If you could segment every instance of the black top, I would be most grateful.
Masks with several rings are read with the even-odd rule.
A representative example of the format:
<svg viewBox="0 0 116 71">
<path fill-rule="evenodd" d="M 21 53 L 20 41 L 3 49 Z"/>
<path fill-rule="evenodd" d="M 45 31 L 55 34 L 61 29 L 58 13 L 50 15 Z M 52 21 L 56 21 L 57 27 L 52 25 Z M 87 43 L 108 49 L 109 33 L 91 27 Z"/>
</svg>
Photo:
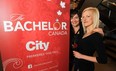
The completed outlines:
<svg viewBox="0 0 116 71">
<path fill-rule="evenodd" d="M 98 63 L 107 63 L 107 57 L 105 53 L 105 48 L 103 44 L 103 39 L 102 35 L 96 32 L 91 35 L 84 38 L 79 41 L 79 45 L 77 49 L 77 51 L 85 55 L 92 56 L 93 56 L 93 55 L 95 52 L 96 50 L 97 54 L 96 58 Z M 79 68 L 79 71 L 94 71 L 94 66 L 93 62 L 87 61 L 82 59 L 78 59 L 76 60 Z"/>
<path fill-rule="evenodd" d="M 78 43 L 81 38 L 82 40 L 83 33 L 84 35 L 82 24 L 80 22 L 80 29 L 75 33 L 77 34 L 75 34 L 73 29 L 71 25 L 70 30 L 70 53 L 69 51 L 70 57 L 69 55 L 70 61 L 73 61 L 74 58 L 73 51 L 75 48 L 73 48 L 72 44 L 73 46 L 75 42 L 78 46 Z"/>
</svg>

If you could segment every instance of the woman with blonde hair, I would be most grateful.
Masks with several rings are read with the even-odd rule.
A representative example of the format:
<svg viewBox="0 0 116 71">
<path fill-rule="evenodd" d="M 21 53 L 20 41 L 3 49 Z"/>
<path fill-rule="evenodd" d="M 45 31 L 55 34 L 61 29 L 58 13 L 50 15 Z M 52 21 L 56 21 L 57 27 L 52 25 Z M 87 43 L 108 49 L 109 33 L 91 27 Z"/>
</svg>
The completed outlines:
<svg viewBox="0 0 116 71">
<path fill-rule="evenodd" d="M 78 46 L 76 51 L 73 51 L 73 53 L 75 57 L 76 59 L 77 57 L 77 63 L 76 63 L 78 66 L 78 70 L 75 71 L 94 71 L 94 63 L 107 63 L 107 57 L 105 53 L 105 48 L 103 42 L 103 34 L 102 34 L 100 29 L 99 26 L 99 12 L 97 8 L 93 7 L 87 7 L 89 8 L 85 8 L 82 13 L 82 18 L 81 18 L 84 30 L 84 35 L 80 41 L 79 40 Z M 94 56 L 94 53 L 97 52 L 97 56 Z"/>
</svg>

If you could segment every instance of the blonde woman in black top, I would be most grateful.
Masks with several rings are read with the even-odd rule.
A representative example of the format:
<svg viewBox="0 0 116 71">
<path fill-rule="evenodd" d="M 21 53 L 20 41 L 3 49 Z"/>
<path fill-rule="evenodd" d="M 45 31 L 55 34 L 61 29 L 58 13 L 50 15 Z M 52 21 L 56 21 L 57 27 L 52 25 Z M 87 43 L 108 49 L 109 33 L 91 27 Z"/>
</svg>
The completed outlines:
<svg viewBox="0 0 116 71">
<path fill-rule="evenodd" d="M 94 63 L 107 63 L 107 57 L 105 53 L 105 48 L 103 42 L 103 36 L 99 30 L 99 12 L 97 8 L 93 7 L 89 7 L 85 9 L 84 9 L 82 13 L 82 22 L 84 29 L 84 35 L 81 40 L 80 40 L 78 44 L 77 51 L 73 51 L 73 53 L 75 57 L 76 59 L 77 57 L 77 61 L 78 69 L 75 71 L 94 71 Z M 96 51 L 98 56 L 93 56 L 95 52 Z"/>
</svg>

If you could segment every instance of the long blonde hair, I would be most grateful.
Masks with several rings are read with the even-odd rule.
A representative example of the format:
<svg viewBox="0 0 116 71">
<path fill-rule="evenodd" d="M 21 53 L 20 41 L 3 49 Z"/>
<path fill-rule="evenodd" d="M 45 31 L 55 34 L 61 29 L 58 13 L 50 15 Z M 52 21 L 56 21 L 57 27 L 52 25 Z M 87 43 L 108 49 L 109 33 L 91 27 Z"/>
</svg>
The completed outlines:
<svg viewBox="0 0 116 71">
<path fill-rule="evenodd" d="M 93 15 L 93 25 L 92 23 L 93 27 L 94 28 L 90 31 L 94 31 L 92 30 L 99 27 L 99 23 L 100 25 L 99 20 L 99 12 L 97 8 L 93 7 L 88 7 L 84 9 L 82 13 L 82 14 L 86 11 L 92 11 Z M 84 31 L 85 33 L 86 29 L 83 25 Z M 82 24 L 84 24 L 83 21 Z"/>
</svg>

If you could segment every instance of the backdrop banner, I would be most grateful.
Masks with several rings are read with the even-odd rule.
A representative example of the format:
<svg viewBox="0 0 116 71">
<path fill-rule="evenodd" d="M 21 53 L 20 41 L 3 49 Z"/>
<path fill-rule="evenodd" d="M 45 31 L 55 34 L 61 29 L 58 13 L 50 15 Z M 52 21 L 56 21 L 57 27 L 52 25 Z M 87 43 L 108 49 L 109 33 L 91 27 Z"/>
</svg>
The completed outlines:
<svg viewBox="0 0 116 71">
<path fill-rule="evenodd" d="M 2 62 L 4 71 L 68 71 L 69 61 L 69 36 L 70 16 L 69 12 L 70 8 L 70 0 L 0 0 L 0 47 Z"/>
</svg>

